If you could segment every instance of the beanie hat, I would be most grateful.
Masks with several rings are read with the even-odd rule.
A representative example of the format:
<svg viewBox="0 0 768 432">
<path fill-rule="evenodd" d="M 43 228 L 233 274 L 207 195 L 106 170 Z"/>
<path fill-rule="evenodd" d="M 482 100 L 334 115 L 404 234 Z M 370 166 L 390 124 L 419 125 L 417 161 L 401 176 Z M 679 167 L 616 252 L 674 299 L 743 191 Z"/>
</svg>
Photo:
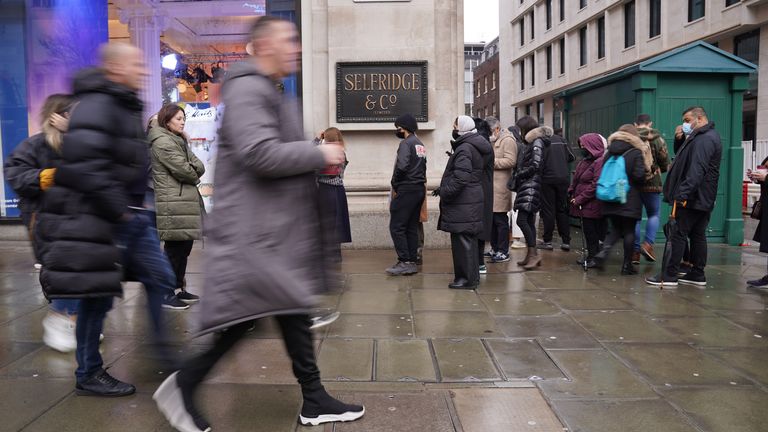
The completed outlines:
<svg viewBox="0 0 768 432">
<path fill-rule="evenodd" d="M 396 119 L 394 123 L 395 127 L 400 127 L 406 130 L 411 133 L 415 133 L 418 129 L 417 121 L 411 114 L 407 113 L 400 116 Z"/>
<path fill-rule="evenodd" d="M 475 122 L 471 117 L 464 115 L 458 117 L 458 133 L 462 136 L 466 134 L 471 133 L 477 132 L 477 129 L 475 127 Z"/>
</svg>

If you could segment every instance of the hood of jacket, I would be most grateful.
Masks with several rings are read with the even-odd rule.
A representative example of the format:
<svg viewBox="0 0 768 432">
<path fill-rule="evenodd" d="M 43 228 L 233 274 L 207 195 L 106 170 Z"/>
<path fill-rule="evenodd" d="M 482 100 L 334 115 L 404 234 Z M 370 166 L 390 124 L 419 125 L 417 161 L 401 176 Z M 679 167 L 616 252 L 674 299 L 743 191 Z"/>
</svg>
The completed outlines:
<svg viewBox="0 0 768 432">
<path fill-rule="evenodd" d="M 642 127 L 638 127 L 637 129 L 640 136 L 644 141 L 651 142 L 659 138 L 660 134 L 658 130 L 650 128 Z"/>
<path fill-rule="evenodd" d="M 225 83 L 230 80 L 241 77 L 254 75 L 263 76 L 271 80 L 271 79 L 262 73 L 258 68 L 252 61 L 246 60 L 234 63 L 227 71 L 227 77 Z"/>
<path fill-rule="evenodd" d="M 495 147 L 498 147 L 504 139 L 509 138 L 515 139 L 514 138 L 512 134 L 512 133 L 505 129 L 501 129 L 498 135 L 496 140 L 491 144 Z"/>
<path fill-rule="evenodd" d="M 493 153 L 493 148 L 488 140 L 486 140 L 483 136 L 476 132 L 471 132 L 473 133 L 468 133 L 460 137 L 455 143 L 454 149 L 465 143 L 469 144 L 476 148 L 481 155 L 485 155 Z"/>
<path fill-rule="evenodd" d="M 86 94 L 93 93 L 100 93 L 109 95 L 117 99 L 129 109 L 139 111 L 143 109 L 143 104 L 136 91 L 132 90 L 125 86 L 111 81 L 107 78 L 103 70 L 99 68 L 90 68 L 79 71 L 76 75 L 73 82 L 73 89 L 75 97 L 80 97 Z"/>
<path fill-rule="evenodd" d="M 644 167 L 647 175 L 652 172 L 653 158 L 650 145 L 639 137 L 623 131 L 618 131 L 609 136 L 608 140 L 609 146 L 608 151 L 612 154 L 617 154 L 614 150 L 615 146 L 613 144 L 614 141 L 618 141 L 626 143 L 630 146 L 636 148 L 641 151 L 643 157 Z M 617 153 L 619 154 L 624 153 L 626 150 Z"/>
<path fill-rule="evenodd" d="M 525 137 L 525 141 L 528 143 L 532 143 L 537 139 L 541 138 L 545 138 L 553 137 L 554 133 L 553 129 L 547 126 L 542 126 L 528 132 Z"/>
<path fill-rule="evenodd" d="M 167 129 L 156 125 L 149 130 L 148 137 L 149 142 L 150 140 L 150 145 L 154 143 L 157 139 L 163 137 L 167 137 L 173 140 L 178 141 L 183 141 L 183 138 Z"/>
<path fill-rule="evenodd" d="M 616 132 L 609 137 L 608 142 L 608 154 L 613 155 L 621 155 L 634 147 L 642 152 L 643 142 L 636 136 L 623 132 Z"/>
<path fill-rule="evenodd" d="M 589 152 L 593 159 L 598 159 L 604 155 L 605 151 L 605 143 L 604 139 L 600 134 L 594 133 L 587 133 L 589 134 L 582 135 L 579 139 L 581 146 Z"/>
</svg>

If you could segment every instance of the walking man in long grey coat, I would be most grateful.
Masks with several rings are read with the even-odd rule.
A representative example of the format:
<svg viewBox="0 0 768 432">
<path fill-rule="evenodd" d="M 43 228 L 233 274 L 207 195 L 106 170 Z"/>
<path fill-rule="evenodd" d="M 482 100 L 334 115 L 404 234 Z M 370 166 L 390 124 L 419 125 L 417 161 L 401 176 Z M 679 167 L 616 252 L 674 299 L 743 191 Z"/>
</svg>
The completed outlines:
<svg viewBox="0 0 768 432">
<path fill-rule="evenodd" d="M 183 432 L 202 432 L 210 430 L 210 425 L 195 407 L 194 398 L 199 385 L 214 366 L 245 334 L 255 319 L 274 316 L 277 320 L 303 396 L 300 422 L 305 425 L 356 420 L 365 414 L 362 406 L 345 404 L 328 395 L 321 382 L 314 351 L 308 313 L 314 305 L 313 295 L 327 289 L 328 271 L 323 262 L 314 170 L 344 162 L 343 148 L 333 145 L 315 145 L 302 137 L 297 105 L 277 90 L 278 81 L 298 69 L 300 54 L 299 36 L 293 23 L 269 16 L 259 18 L 251 29 L 249 46 L 252 57 L 231 67 L 222 88 L 222 98 L 226 109 L 221 127 L 215 177 L 216 205 L 209 219 L 205 293 L 200 305 L 202 320 L 200 334 L 220 332 L 212 348 L 193 359 L 163 382 L 154 396 L 160 410 L 176 429 Z"/>
</svg>

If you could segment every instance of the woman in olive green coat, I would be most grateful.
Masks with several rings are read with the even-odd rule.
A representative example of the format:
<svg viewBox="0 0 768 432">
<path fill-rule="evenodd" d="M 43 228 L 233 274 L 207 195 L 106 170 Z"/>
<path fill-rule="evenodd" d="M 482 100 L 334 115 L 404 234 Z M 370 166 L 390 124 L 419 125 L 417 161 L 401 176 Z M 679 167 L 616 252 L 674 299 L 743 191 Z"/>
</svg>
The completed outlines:
<svg viewBox="0 0 768 432">
<path fill-rule="evenodd" d="M 183 132 L 186 118 L 184 111 L 177 104 L 167 104 L 159 111 L 157 117 L 157 126 L 150 129 L 149 136 L 151 143 L 152 173 L 154 188 L 158 230 L 160 239 L 164 241 L 164 248 L 176 276 L 177 297 L 182 301 L 189 304 L 199 301 L 199 297 L 186 291 L 185 286 L 185 275 L 188 258 L 195 240 L 201 238 L 203 205 L 197 186 L 205 170 L 203 164 L 189 148 Z"/>
</svg>

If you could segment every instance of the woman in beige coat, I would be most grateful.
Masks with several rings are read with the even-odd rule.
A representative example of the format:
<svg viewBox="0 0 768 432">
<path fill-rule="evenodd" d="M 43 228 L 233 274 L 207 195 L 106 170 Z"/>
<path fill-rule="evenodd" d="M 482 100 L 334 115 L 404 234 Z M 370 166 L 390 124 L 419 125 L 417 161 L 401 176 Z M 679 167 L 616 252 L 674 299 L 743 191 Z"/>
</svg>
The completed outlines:
<svg viewBox="0 0 768 432">
<path fill-rule="evenodd" d="M 493 219 L 491 245 L 491 263 L 509 262 L 509 233 L 510 228 L 508 214 L 511 209 L 511 191 L 507 188 L 507 184 L 516 166 L 517 160 L 517 143 L 513 135 L 505 129 L 501 128 L 499 120 L 489 116 L 486 120 L 492 133 L 490 138 L 494 151 L 493 198 Z"/>
</svg>

